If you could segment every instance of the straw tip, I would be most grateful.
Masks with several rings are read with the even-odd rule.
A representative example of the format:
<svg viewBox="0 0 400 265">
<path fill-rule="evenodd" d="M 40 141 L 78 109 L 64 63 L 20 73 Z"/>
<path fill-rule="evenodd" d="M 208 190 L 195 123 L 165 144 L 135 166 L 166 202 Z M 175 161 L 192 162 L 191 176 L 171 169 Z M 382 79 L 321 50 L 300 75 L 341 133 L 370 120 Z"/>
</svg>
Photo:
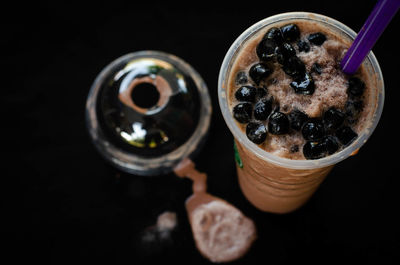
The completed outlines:
<svg viewBox="0 0 400 265">
<path fill-rule="evenodd" d="M 380 0 L 375 7 L 360 31 L 357 35 L 354 41 L 341 62 L 341 67 L 343 71 L 348 74 L 352 74 L 356 72 L 359 67 L 376 42 L 379 37 L 380 37 L 384 30 L 400 7 L 400 0 Z"/>
</svg>

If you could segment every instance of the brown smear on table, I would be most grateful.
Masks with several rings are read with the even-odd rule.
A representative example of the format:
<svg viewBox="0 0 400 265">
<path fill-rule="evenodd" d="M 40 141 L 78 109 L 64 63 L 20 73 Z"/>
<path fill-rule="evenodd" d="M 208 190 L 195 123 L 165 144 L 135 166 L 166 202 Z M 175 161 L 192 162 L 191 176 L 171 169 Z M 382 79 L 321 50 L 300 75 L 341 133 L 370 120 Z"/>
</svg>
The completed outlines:
<svg viewBox="0 0 400 265">
<path fill-rule="evenodd" d="M 236 208 L 226 201 L 207 193 L 207 175 L 196 170 L 195 165 L 191 160 L 186 158 L 175 167 L 174 171 L 177 176 L 182 177 L 187 177 L 193 181 L 192 189 L 194 194 L 186 200 L 186 208 L 191 226 L 196 245 L 202 255 L 214 262 L 226 262 L 234 260 L 244 255 L 249 249 L 251 245 L 256 238 L 256 230 L 253 221 L 245 216 Z"/>
</svg>

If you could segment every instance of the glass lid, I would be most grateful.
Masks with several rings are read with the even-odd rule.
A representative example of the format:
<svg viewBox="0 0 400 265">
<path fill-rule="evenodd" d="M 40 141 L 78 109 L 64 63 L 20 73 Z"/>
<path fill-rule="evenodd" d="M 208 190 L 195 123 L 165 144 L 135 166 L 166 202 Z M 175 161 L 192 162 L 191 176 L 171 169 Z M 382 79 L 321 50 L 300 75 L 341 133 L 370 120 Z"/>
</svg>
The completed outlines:
<svg viewBox="0 0 400 265">
<path fill-rule="evenodd" d="M 157 51 L 139 51 L 120 57 L 104 68 L 94 81 L 89 93 L 86 106 L 86 121 L 89 133 L 97 149 L 106 159 L 119 168 L 127 172 L 142 175 L 155 175 L 170 172 L 174 166 L 182 160 L 195 152 L 199 147 L 208 130 L 211 113 L 211 104 L 206 84 L 197 72 L 188 64 L 181 59 L 173 55 Z"/>
</svg>

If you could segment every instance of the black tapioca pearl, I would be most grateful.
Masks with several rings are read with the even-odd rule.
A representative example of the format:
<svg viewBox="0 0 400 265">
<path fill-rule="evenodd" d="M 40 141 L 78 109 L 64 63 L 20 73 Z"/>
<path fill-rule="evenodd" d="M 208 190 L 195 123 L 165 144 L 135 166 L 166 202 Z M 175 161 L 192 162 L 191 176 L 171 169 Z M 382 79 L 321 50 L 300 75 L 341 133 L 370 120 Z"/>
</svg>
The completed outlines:
<svg viewBox="0 0 400 265">
<path fill-rule="evenodd" d="M 267 131 L 265 127 L 262 123 L 258 122 L 251 122 L 247 124 L 246 129 L 246 134 L 249 140 L 253 142 L 253 143 L 260 144 L 264 142 L 267 136 Z"/>
<path fill-rule="evenodd" d="M 276 42 L 271 39 L 262 39 L 260 43 L 257 45 L 256 49 L 256 53 L 260 60 L 263 61 L 270 61 L 274 59 L 275 57 L 275 51 L 278 46 Z"/>
<path fill-rule="evenodd" d="M 348 126 L 343 126 L 336 131 L 335 135 L 339 140 L 342 144 L 346 146 L 351 144 L 358 136 L 359 135 L 355 132 Z"/>
<path fill-rule="evenodd" d="M 295 93 L 300 94 L 307 95 L 311 95 L 313 94 L 315 90 L 315 86 L 314 81 L 312 77 L 309 73 L 306 72 L 303 76 L 297 77 L 295 78 L 293 82 L 290 83 L 290 86 L 294 89 Z"/>
<path fill-rule="evenodd" d="M 284 65 L 287 60 L 292 57 L 296 55 L 296 51 L 290 43 L 284 42 L 283 44 L 277 47 L 276 46 L 275 52 L 278 63 Z"/>
<path fill-rule="evenodd" d="M 345 110 L 346 120 L 351 124 L 353 124 L 358 120 L 359 116 L 363 109 L 364 105 L 363 100 L 354 100 L 350 99 L 346 102 L 345 106 Z"/>
<path fill-rule="evenodd" d="M 315 141 L 308 141 L 304 144 L 303 149 L 303 153 L 307 160 L 308 159 L 319 159 L 324 157 L 328 155 L 332 155 L 333 154 L 339 150 L 339 144 L 335 136 L 325 136 L 325 137 L 319 140 Z"/>
<path fill-rule="evenodd" d="M 304 155 L 306 159 L 311 160 L 319 159 L 324 157 L 326 153 L 326 151 L 323 144 L 321 142 L 317 141 L 308 141 L 304 144 L 303 149 L 303 155 Z"/>
<path fill-rule="evenodd" d="M 278 135 L 287 134 L 289 131 L 289 120 L 286 114 L 282 113 L 283 112 L 276 111 L 271 114 L 269 118 L 268 125 L 268 132 L 272 134 Z"/>
<path fill-rule="evenodd" d="M 348 84 L 347 93 L 352 97 L 360 97 L 363 93 L 365 89 L 365 84 L 362 80 L 357 77 L 352 77 L 348 80 Z"/>
<path fill-rule="evenodd" d="M 304 40 L 299 40 L 297 43 L 297 45 L 299 52 L 309 52 L 310 50 L 310 46 L 308 42 Z"/>
<path fill-rule="evenodd" d="M 255 102 L 256 94 L 257 94 L 257 90 L 255 87 L 248 85 L 244 85 L 246 86 L 242 86 L 235 92 L 235 96 L 238 101 L 244 101 L 251 102 Z"/>
<path fill-rule="evenodd" d="M 296 41 L 300 36 L 300 31 L 297 25 L 295 24 L 288 24 L 286 25 L 285 25 L 280 28 L 281 30 L 284 41 L 291 42 Z"/>
<path fill-rule="evenodd" d="M 306 70 L 305 64 L 296 56 L 292 56 L 283 63 L 282 69 L 285 73 L 294 78 L 302 76 L 304 76 L 304 74 Z"/>
<path fill-rule="evenodd" d="M 335 108 L 336 107 L 332 107 L 323 113 L 323 122 L 325 129 L 327 132 L 335 130 L 339 128 L 343 123 L 345 119 L 345 114 L 341 111 Z"/>
<path fill-rule="evenodd" d="M 272 111 L 273 99 L 269 98 L 262 98 L 255 104 L 254 109 L 254 118 L 258 120 L 266 120 L 271 112 Z"/>
<path fill-rule="evenodd" d="M 253 108 L 252 104 L 247 102 L 243 102 L 245 103 L 240 103 L 236 105 L 233 109 L 233 115 L 236 120 L 241 123 L 248 123 L 250 120 L 252 116 L 252 112 Z"/>
<path fill-rule="evenodd" d="M 300 131 L 304 123 L 309 119 L 308 115 L 303 112 L 299 110 L 296 109 L 294 110 L 288 114 L 289 122 L 290 120 L 290 125 L 293 130 Z"/>
<path fill-rule="evenodd" d="M 309 42 L 315 45 L 320 46 L 326 41 L 326 37 L 323 33 L 319 32 L 315 33 L 313 33 L 308 36 L 307 38 Z"/>
<path fill-rule="evenodd" d="M 249 75 L 254 82 L 258 85 L 261 81 L 262 80 L 268 77 L 273 71 L 272 67 L 271 69 L 267 64 L 260 62 L 262 63 L 257 63 L 252 66 L 249 71 Z"/>
<path fill-rule="evenodd" d="M 335 136 L 329 135 L 327 136 L 325 136 L 321 141 L 322 145 L 323 144 L 326 151 L 328 155 L 331 155 L 337 152 L 339 148 L 339 144 L 338 140 Z"/>
<path fill-rule="evenodd" d="M 282 33 L 280 29 L 276 27 L 272 27 L 272 28 L 268 30 L 266 34 L 265 34 L 263 38 L 266 39 L 270 39 L 274 41 L 275 43 L 279 45 L 282 44 L 283 40 L 283 38 Z"/>
<path fill-rule="evenodd" d="M 237 85 L 243 85 L 248 83 L 248 78 L 245 72 L 241 71 L 240 71 L 236 74 L 235 83 Z"/>
<path fill-rule="evenodd" d="M 325 132 L 323 123 L 320 119 L 314 118 L 312 118 L 305 122 L 302 128 L 302 134 L 304 139 L 307 140 L 313 141 L 318 140 L 325 136 Z"/>
</svg>

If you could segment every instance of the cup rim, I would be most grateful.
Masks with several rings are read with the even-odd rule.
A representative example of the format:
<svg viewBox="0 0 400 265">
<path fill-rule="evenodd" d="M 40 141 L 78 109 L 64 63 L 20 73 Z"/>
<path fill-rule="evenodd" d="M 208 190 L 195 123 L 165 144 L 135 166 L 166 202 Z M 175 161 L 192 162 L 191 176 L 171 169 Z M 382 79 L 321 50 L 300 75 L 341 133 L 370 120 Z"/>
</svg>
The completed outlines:
<svg viewBox="0 0 400 265">
<path fill-rule="evenodd" d="M 228 105 L 226 89 L 229 76 L 227 75 L 235 55 L 241 46 L 242 42 L 250 38 L 264 28 L 276 23 L 293 20 L 309 20 L 319 22 L 335 28 L 353 39 L 356 37 L 356 32 L 342 23 L 332 18 L 320 14 L 308 12 L 288 12 L 268 17 L 254 24 L 247 29 L 233 42 L 223 60 L 220 70 L 218 80 L 218 98 L 221 111 L 224 119 L 234 138 L 238 141 L 259 158 L 285 168 L 298 169 L 312 169 L 330 166 L 335 164 L 345 159 L 350 156 L 361 147 L 368 139 L 376 127 L 382 114 L 384 102 L 384 85 L 382 73 L 378 61 L 371 50 L 365 60 L 368 60 L 371 65 L 372 69 L 377 75 L 377 91 L 375 109 L 373 113 L 371 126 L 367 126 L 353 143 L 342 150 L 334 154 L 320 159 L 312 160 L 294 160 L 277 156 L 270 153 L 264 150 L 249 140 L 237 125 L 232 115 Z"/>
</svg>

